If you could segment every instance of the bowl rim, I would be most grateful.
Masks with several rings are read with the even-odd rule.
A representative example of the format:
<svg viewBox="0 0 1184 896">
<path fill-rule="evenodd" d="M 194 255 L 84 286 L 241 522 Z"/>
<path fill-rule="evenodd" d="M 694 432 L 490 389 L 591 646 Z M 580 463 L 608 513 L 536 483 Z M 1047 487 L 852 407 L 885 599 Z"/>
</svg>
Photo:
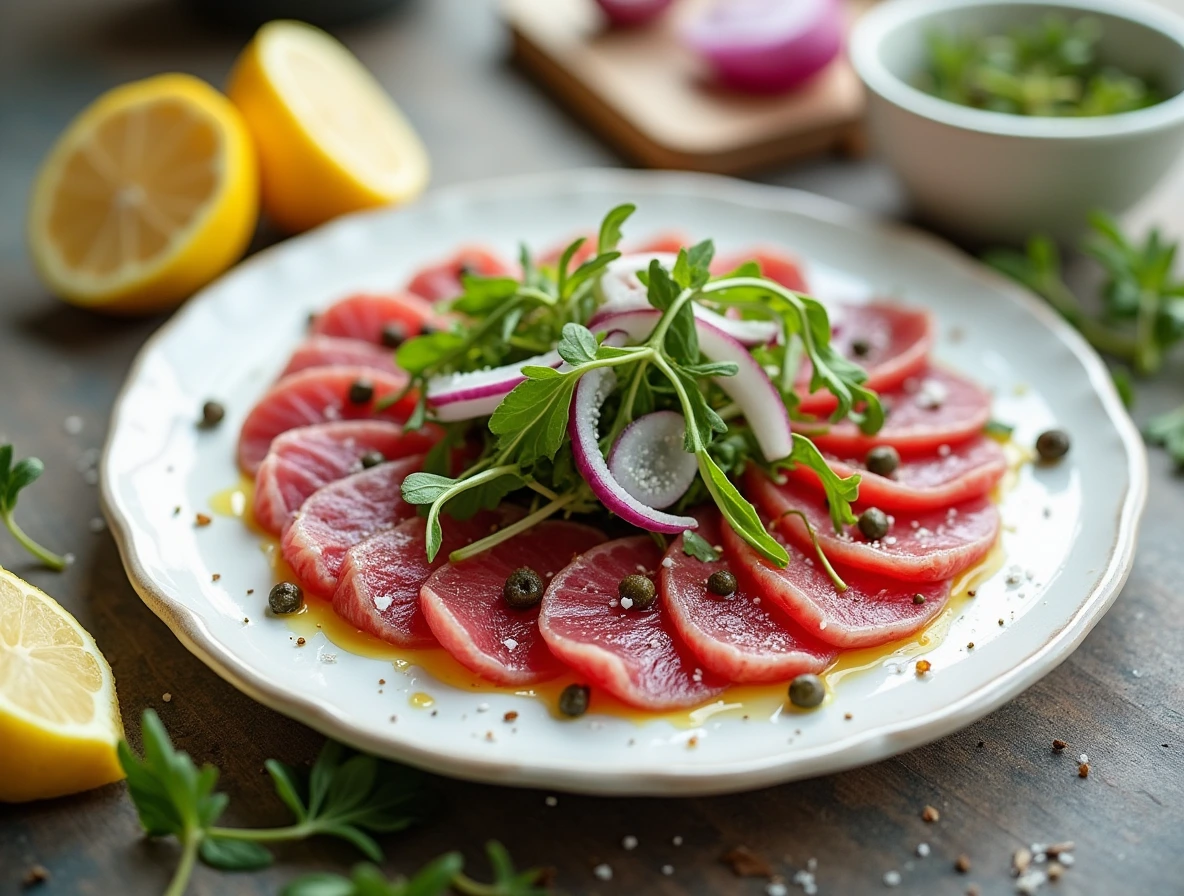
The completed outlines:
<svg viewBox="0 0 1184 896">
<path fill-rule="evenodd" d="M 921 117 L 966 130 L 1004 136 L 1055 139 L 1123 138 L 1164 129 L 1184 121 L 1184 90 L 1154 106 L 1128 112 L 1085 118 L 1026 116 L 977 109 L 932 96 L 893 74 L 880 58 L 879 49 L 886 37 L 902 28 L 917 27 L 920 19 L 939 12 L 996 6 L 1056 7 L 1069 11 L 1103 13 L 1157 31 L 1174 42 L 1184 57 L 1184 18 L 1142 0 L 897 0 L 876 5 L 857 21 L 848 48 L 851 62 L 868 90 L 899 107 Z"/>
</svg>

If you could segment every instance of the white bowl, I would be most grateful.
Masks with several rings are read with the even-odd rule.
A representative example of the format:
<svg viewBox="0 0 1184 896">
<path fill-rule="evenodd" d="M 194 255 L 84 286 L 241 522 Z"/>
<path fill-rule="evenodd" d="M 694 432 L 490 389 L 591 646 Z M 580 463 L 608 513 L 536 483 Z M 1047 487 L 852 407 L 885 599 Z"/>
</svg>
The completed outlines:
<svg viewBox="0 0 1184 896">
<path fill-rule="evenodd" d="M 869 93 L 869 118 L 873 140 L 902 180 L 919 216 L 949 233 L 977 242 L 1020 242 L 1037 230 L 1068 241 L 1080 233 L 1090 211 L 1099 208 L 1120 214 L 1149 192 L 1177 158 L 1184 138 L 1184 20 L 1138 0 L 894 0 L 878 5 L 860 20 L 851 39 L 850 56 Z M 1085 15 L 1100 19 L 1103 29 L 1099 52 L 1103 60 L 1155 82 L 1169 98 L 1153 107 L 1121 114 L 1086 118 L 1031 117 L 986 111 L 959 105 L 925 93 L 911 82 L 924 67 L 927 33 L 933 30 L 992 34 L 1038 20 L 1051 13 L 1070 19 Z"/>
</svg>

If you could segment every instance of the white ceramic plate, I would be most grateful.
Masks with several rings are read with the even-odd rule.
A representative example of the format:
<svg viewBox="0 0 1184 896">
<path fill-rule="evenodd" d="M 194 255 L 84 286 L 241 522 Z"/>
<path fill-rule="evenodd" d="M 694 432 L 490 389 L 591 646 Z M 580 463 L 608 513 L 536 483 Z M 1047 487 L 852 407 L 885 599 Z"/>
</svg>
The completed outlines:
<svg viewBox="0 0 1184 896">
<path fill-rule="evenodd" d="M 1129 570 L 1146 489 L 1145 453 L 1102 365 L 1079 337 L 1037 301 L 943 244 L 810 195 L 711 177 L 597 170 L 488 182 L 440 191 L 412 208 L 353 216 L 260 253 L 196 296 L 144 347 L 114 411 L 101 482 L 106 509 L 131 581 L 147 604 L 215 671 L 257 700 L 357 747 L 450 775 L 486 781 L 608 794 L 695 794 L 742 790 L 878 760 L 943 736 L 979 718 L 1036 681 L 1068 656 L 1112 603 Z M 607 208 L 628 200 L 640 206 L 626 235 L 672 228 L 715 238 L 721 251 L 763 243 L 790 248 L 806 260 L 808 275 L 822 296 L 888 294 L 934 309 L 941 324 L 938 357 L 994 389 L 996 418 L 1017 424 L 1016 441 L 1027 444 L 1053 423 L 1074 435 L 1072 455 L 1055 468 L 1024 467 L 1003 503 L 1005 567 L 950 612 L 948 635 L 927 654 L 934 671 L 920 680 L 908 662 L 884 661 L 840 681 L 832 704 L 813 714 L 791 714 L 754 703 L 746 721 L 738 711 L 709 717 L 693 728 L 591 714 L 575 722 L 556 722 L 537 698 L 451 688 L 419 670 L 349 653 L 318 632 L 299 648 L 287 623 L 263 612 L 271 575 L 257 537 L 232 518 L 197 529 L 193 513 L 207 510 L 211 496 L 237 482 L 233 451 L 239 423 L 305 332 L 307 315 L 350 290 L 399 285 L 416 266 L 467 241 L 487 242 L 510 255 L 520 238 L 535 247 L 595 226 Z M 213 433 L 194 428 L 201 403 L 212 396 L 228 403 L 228 419 Z M 434 712 L 411 707 L 410 694 L 426 692 L 435 699 Z M 520 714 L 512 725 L 501 719 L 510 709 Z"/>
</svg>

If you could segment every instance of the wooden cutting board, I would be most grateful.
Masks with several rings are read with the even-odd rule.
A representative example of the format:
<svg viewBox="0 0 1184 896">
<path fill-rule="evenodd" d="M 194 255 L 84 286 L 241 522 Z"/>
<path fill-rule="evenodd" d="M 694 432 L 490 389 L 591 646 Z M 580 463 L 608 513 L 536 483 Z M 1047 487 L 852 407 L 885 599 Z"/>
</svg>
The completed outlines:
<svg viewBox="0 0 1184 896">
<path fill-rule="evenodd" d="M 679 23 L 707 0 L 681 0 L 655 22 L 638 28 L 610 30 L 594 0 L 502 0 L 502 13 L 512 32 L 514 59 L 573 112 L 634 162 L 646 167 L 697 170 L 734 174 L 765 167 L 791 159 L 832 151 L 861 154 L 865 144 L 861 122 L 864 106 L 863 88 L 844 54 L 801 90 L 770 97 L 744 95 L 712 85 L 705 64 L 679 42 Z M 870 0 L 849 0 L 849 22 L 870 4 Z"/>
</svg>

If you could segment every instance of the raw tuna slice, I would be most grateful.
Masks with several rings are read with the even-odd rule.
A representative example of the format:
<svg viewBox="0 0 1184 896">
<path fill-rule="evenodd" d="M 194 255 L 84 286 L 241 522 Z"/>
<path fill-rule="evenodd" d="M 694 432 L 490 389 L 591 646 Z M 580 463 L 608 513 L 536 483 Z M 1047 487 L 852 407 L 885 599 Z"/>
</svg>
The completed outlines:
<svg viewBox="0 0 1184 896">
<path fill-rule="evenodd" d="M 711 265 L 711 271 L 715 276 L 730 273 L 744 263 L 750 261 L 757 261 L 764 276 L 792 290 L 802 292 L 808 291 L 806 280 L 797 261 L 785 253 L 769 248 L 757 247 L 725 255 L 716 258 Z"/>
<path fill-rule="evenodd" d="M 790 557 L 789 565 L 782 570 L 771 566 L 725 524 L 723 538 L 724 555 L 747 587 L 762 595 L 762 601 L 775 603 L 808 631 L 838 648 L 853 648 L 875 646 L 914 635 L 939 614 L 949 599 L 951 581 L 906 583 L 832 563 L 849 588 L 840 593 L 815 559 L 785 541 L 781 534 L 774 532 L 774 537 L 785 545 Z"/>
<path fill-rule="evenodd" d="M 462 293 L 461 275 L 465 273 L 491 277 L 516 274 L 515 269 L 487 248 L 477 246 L 465 246 L 448 258 L 420 269 L 408 283 L 407 290 L 431 302 L 453 299 Z"/>
<path fill-rule="evenodd" d="M 815 530 L 822 548 L 831 560 L 909 582 L 936 581 L 952 578 L 980 561 L 990 550 L 999 533 L 999 514 L 994 504 L 986 498 L 978 498 L 942 509 L 899 513 L 890 517 L 889 534 L 882 540 L 870 542 L 852 525 L 841 536 L 835 533 L 823 496 L 816 490 L 794 480 L 779 487 L 753 466 L 745 478 L 746 494 L 769 517 L 775 520 L 777 528 L 805 550 L 811 547 L 810 537 L 802 518 L 786 511 L 800 510 Z M 868 505 L 862 503 L 854 508 L 857 515 Z"/>
<path fill-rule="evenodd" d="M 318 335 L 355 339 L 374 344 L 391 344 L 390 333 L 404 339 L 420 334 L 425 324 L 443 328 L 447 326 L 447 319 L 436 314 L 430 302 L 417 295 L 405 293 L 377 294 L 359 293 L 338 301 L 315 317 L 311 331 Z"/>
<path fill-rule="evenodd" d="M 928 312 L 887 304 L 845 305 L 841 308 L 841 327 L 836 330 L 832 342 L 837 351 L 864 368 L 868 373 L 867 386 L 877 392 L 886 392 L 895 389 L 927 366 L 927 359 L 933 343 L 933 320 Z M 811 369 L 807 362 L 798 378 L 799 408 L 803 412 L 824 416 L 832 411 L 837 403 L 833 395 L 823 390 L 813 393 L 808 392 Z"/>
<path fill-rule="evenodd" d="M 886 511 L 915 511 L 941 508 L 984 495 L 1000 481 L 1007 468 L 1006 456 L 997 442 L 990 438 L 980 437 L 955 445 L 947 452 L 903 457 L 892 477 L 884 477 L 867 471 L 863 458 L 840 458 L 832 454 L 825 455 L 828 464 L 839 476 L 860 475 L 859 499 L 861 504 L 875 506 Z M 799 464 L 788 473 L 803 483 L 822 488 L 815 471 Z"/>
<path fill-rule="evenodd" d="M 374 533 L 394 526 L 415 514 L 415 507 L 403 501 L 400 488 L 404 478 L 422 467 L 423 456 L 417 455 L 382 464 L 328 484 L 311 495 L 293 518 L 282 538 L 282 555 L 305 587 L 317 595 L 330 598 L 336 588 L 347 550 Z"/>
<path fill-rule="evenodd" d="M 258 525 L 278 536 L 309 496 L 322 487 L 347 475 L 361 471 L 361 457 L 370 452 L 378 452 L 389 460 L 425 452 L 440 438 L 440 430 L 430 424 L 418 430 L 406 431 L 398 424 L 379 420 L 354 420 L 321 423 L 289 431 L 276 438 L 257 473 L 253 512 Z"/>
<path fill-rule="evenodd" d="M 553 678 L 564 669 L 539 635 L 539 607 L 517 611 L 504 602 L 503 589 L 507 579 L 517 568 L 530 567 L 547 583 L 558 570 L 605 539 L 598 529 L 570 522 L 548 521 L 461 563 L 447 563 L 430 576 L 420 591 L 420 605 L 431 631 L 448 652 L 466 668 L 500 685 L 521 686 Z"/>
<path fill-rule="evenodd" d="M 492 529 L 515 516 L 512 512 L 483 511 L 466 521 L 441 518 L 443 537 L 442 548 L 433 561 L 428 561 L 426 547 L 426 520 L 417 516 L 359 542 L 347 552 L 333 600 L 334 612 L 360 629 L 390 643 L 405 647 L 421 647 L 435 644 L 436 640 L 420 607 L 420 590 L 433 571 L 447 563 L 450 553 L 490 533 Z"/>
<path fill-rule="evenodd" d="M 834 647 L 818 640 L 745 581 L 729 597 L 720 597 L 707 589 L 707 579 L 715 572 L 732 568 L 725 558 L 710 564 L 685 554 L 681 535 L 671 544 L 662 563 L 660 585 L 664 609 L 678 634 L 706 669 L 732 682 L 763 682 L 786 681 L 801 673 L 818 673 L 827 667 L 838 654 Z M 711 544 L 720 544 L 721 528 L 719 513 L 700 516 L 698 533 Z"/>
<path fill-rule="evenodd" d="M 284 432 L 303 426 L 341 419 L 377 418 L 400 423 L 406 420 L 414 406 L 414 396 L 409 395 L 383 412 L 374 411 L 374 403 L 382 398 L 402 392 L 407 382 L 407 375 L 349 366 L 306 368 L 280 380 L 258 401 L 243 423 L 238 444 L 238 463 L 245 472 L 254 475 L 267 454 L 273 440 Z M 349 401 L 351 386 L 360 380 L 371 383 L 374 388 L 373 400 L 360 404 Z"/>
<path fill-rule="evenodd" d="M 354 366 L 394 373 L 399 371 L 391 350 L 359 339 L 327 336 L 313 336 L 295 349 L 287 365 L 281 373 L 279 378 L 313 367 L 340 366 Z"/>
<path fill-rule="evenodd" d="M 653 577 L 660 568 L 662 552 L 647 535 L 614 540 L 592 550 L 557 574 L 545 594 L 539 628 L 552 652 L 582 676 L 629 705 L 648 710 L 661 711 L 697 705 L 723 692 L 727 682 L 705 669 L 679 637 L 660 598 L 650 610 L 623 609 L 618 603 L 618 583 L 627 575 L 643 572 Z"/>
<path fill-rule="evenodd" d="M 637 243 L 628 242 L 619 248 L 623 254 L 666 253 L 676 254 L 680 248 L 693 244 L 684 233 L 676 231 L 663 231 Z M 598 233 L 583 234 L 585 241 L 572 257 L 569 269 L 573 269 L 596 255 Z M 535 262 L 540 265 L 556 265 L 567 247 L 581 235 L 577 234 L 564 242 L 555 244 L 538 255 Z"/>
<path fill-rule="evenodd" d="M 903 454 L 927 453 L 941 450 L 941 446 L 951 447 L 980 433 L 990 417 L 990 395 L 973 382 L 943 369 L 932 367 L 906 381 L 901 388 L 880 395 L 888 416 L 882 429 L 873 436 L 863 435 L 851 421 L 844 421 L 828 428 L 820 427 L 815 432 L 812 427 L 794 424 L 797 430 L 810 435 L 819 448 L 843 456 L 860 456 L 877 444 L 890 444 Z"/>
</svg>

